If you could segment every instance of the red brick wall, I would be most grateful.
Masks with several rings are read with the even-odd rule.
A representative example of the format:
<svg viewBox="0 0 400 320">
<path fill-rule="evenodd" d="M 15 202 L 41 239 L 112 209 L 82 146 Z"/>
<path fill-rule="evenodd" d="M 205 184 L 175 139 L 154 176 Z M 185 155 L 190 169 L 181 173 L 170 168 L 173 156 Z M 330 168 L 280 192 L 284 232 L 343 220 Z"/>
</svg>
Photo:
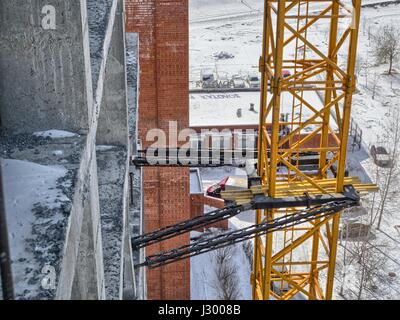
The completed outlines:
<svg viewBox="0 0 400 320">
<path fill-rule="evenodd" d="M 188 80 L 189 76 L 188 45 L 188 0 L 126 0 L 126 32 L 139 32 L 140 72 L 139 115 L 139 135 L 143 143 L 143 147 L 149 146 L 145 139 L 148 130 L 154 128 L 162 128 L 168 134 L 169 121 L 178 121 L 178 130 L 189 127 L 189 105 Z M 150 231 L 172 223 L 190 218 L 189 170 L 184 168 L 145 168 L 144 173 L 144 197 L 145 223 L 146 231 Z M 148 299 L 190 299 L 190 261 L 188 259 L 152 270 L 148 270 Z M 162 250 L 183 245 L 189 243 L 189 234 L 179 237 L 147 248 L 147 255 Z"/>
<path fill-rule="evenodd" d="M 204 195 L 200 194 L 194 194 L 190 196 L 191 202 L 191 217 L 193 218 L 195 217 L 204 215 Z"/>
</svg>

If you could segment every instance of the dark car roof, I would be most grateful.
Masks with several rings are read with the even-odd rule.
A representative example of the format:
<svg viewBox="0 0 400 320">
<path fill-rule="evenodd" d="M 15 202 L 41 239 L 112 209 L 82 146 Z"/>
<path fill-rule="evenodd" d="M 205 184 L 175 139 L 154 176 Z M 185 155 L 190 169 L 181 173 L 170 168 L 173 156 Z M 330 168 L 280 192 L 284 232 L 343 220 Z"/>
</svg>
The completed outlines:
<svg viewBox="0 0 400 320">
<path fill-rule="evenodd" d="M 373 146 L 375 147 L 375 151 L 380 154 L 388 154 L 387 150 L 383 147 L 381 146 L 376 146 L 378 147 Z"/>
</svg>

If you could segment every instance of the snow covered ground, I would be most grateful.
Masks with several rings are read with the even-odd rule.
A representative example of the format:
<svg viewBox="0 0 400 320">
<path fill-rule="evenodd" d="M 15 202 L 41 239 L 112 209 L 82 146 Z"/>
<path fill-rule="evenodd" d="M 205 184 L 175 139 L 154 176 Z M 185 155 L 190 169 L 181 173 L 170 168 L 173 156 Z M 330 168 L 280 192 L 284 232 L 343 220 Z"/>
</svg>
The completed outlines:
<svg viewBox="0 0 400 320">
<path fill-rule="evenodd" d="M 262 11 L 258 10 L 262 5 L 263 1 L 239 1 L 227 0 L 219 2 L 205 1 L 195 1 L 191 1 L 190 35 L 190 78 L 191 86 L 195 86 L 196 81 L 199 81 L 202 70 L 213 69 L 218 77 L 226 75 L 229 80 L 233 75 L 238 75 L 245 79 L 250 75 L 258 72 L 258 61 L 260 56 L 262 43 Z M 232 124 L 258 124 L 260 114 L 249 111 L 250 102 L 255 104 L 255 110 L 259 110 L 260 100 L 258 92 L 242 92 L 238 93 L 190 94 L 190 126 Z M 282 93 L 282 113 L 289 113 L 289 121 L 291 116 L 292 94 Z M 304 93 L 304 99 L 313 105 L 321 106 L 321 100 L 315 92 L 309 91 Z M 213 19 L 206 19 L 210 12 L 218 14 L 226 13 L 229 18 Z M 221 52 L 226 52 L 233 57 L 228 59 L 219 59 L 214 56 Z M 240 107 L 243 111 L 241 117 L 236 116 L 237 111 Z M 303 108 L 304 116 L 307 116 L 307 108 Z M 310 125 L 306 130 L 313 130 Z M 251 10 L 251 15 L 245 14 Z"/>
<path fill-rule="evenodd" d="M 202 254 L 191 258 L 191 300 L 220 300 L 221 298 L 216 275 L 216 251 Z M 230 262 L 237 272 L 234 279 L 240 289 L 236 300 L 251 300 L 251 287 L 249 279 L 250 279 L 251 266 L 243 250 L 242 244 L 239 244 L 232 246 L 232 258 Z M 199 236 L 202 233 L 196 232 L 191 232 L 191 237 Z"/>
<path fill-rule="evenodd" d="M 46 131 L 36 132 L 33 134 L 38 137 L 57 139 L 72 137 L 77 136 L 77 134 L 71 132 L 60 130 L 50 130 Z"/>
<path fill-rule="evenodd" d="M 358 79 L 358 93 L 354 95 L 354 100 L 352 110 L 352 116 L 363 131 L 364 153 L 373 144 L 382 144 L 390 149 L 386 134 L 389 130 L 393 130 L 392 118 L 399 105 L 400 97 L 400 76 L 397 71 L 391 76 L 386 74 L 389 65 L 377 65 L 373 55 L 373 43 L 369 34 L 375 32 L 384 25 L 391 25 L 398 26 L 400 21 L 400 4 L 388 5 L 390 6 L 371 8 L 363 8 L 359 42 L 357 75 Z M 381 229 L 373 229 L 373 239 L 370 240 L 381 260 L 387 260 L 385 267 L 380 273 L 381 279 L 377 288 L 367 289 L 364 294 L 363 299 L 400 299 L 399 273 L 400 259 L 400 234 L 395 226 L 400 225 L 400 216 L 398 210 L 399 204 L 399 182 L 396 178 L 390 191 L 390 198 L 384 211 Z M 355 298 L 355 284 L 354 279 L 359 276 L 359 271 L 353 262 L 350 266 L 350 274 L 346 276 L 344 290 L 348 298 Z M 376 182 L 376 167 L 371 159 L 364 154 L 360 163 L 367 174 Z M 348 154 L 348 165 L 351 171 L 359 172 L 359 167 L 353 153 Z M 342 245 L 339 250 L 339 266 L 343 263 L 344 249 Z M 365 202 L 365 207 L 370 208 L 372 204 L 372 195 Z M 337 291 L 341 284 L 340 272 L 336 274 L 338 278 L 336 287 Z M 374 81 L 378 82 L 375 96 L 372 100 Z M 381 196 L 377 193 L 375 201 L 379 202 Z M 388 276 L 392 271 L 396 276 L 392 278 Z M 381 169 L 381 175 L 389 169 Z M 394 67 L 398 70 L 399 66 L 397 62 Z"/>
<path fill-rule="evenodd" d="M 37 272 L 45 267 L 45 260 L 51 261 L 53 255 L 58 258 L 58 253 L 54 244 L 48 240 L 43 242 L 45 237 L 53 237 L 51 241 L 55 241 L 55 237 L 66 223 L 66 218 L 61 207 L 70 201 L 58 186 L 58 181 L 67 174 L 67 170 L 61 166 L 45 166 L 26 161 L 6 159 L 2 161 L 4 179 L 5 203 L 10 239 L 13 271 L 16 295 L 25 299 L 44 297 L 40 279 L 45 276 Z M 43 254 L 47 259 L 40 259 Z"/>
<path fill-rule="evenodd" d="M 199 80 L 201 70 L 207 68 L 212 68 L 231 75 L 236 74 L 240 74 L 246 76 L 252 71 L 257 72 L 258 59 L 260 54 L 262 35 L 262 15 L 258 12 L 252 15 L 243 15 L 243 13 L 248 13 L 250 9 L 238 1 L 228 0 L 220 1 L 195 1 L 190 1 L 191 5 L 190 18 L 190 80 L 195 81 Z M 231 59 L 218 60 L 214 54 L 222 51 L 227 51 L 235 56 Z M 215 16 L 220 16 L 226 14 L 229 18 L 221 19 L 215 19 Z M 201 4 L 196 10 L 192 9 L 197 2 Z M 210 14 L 214 13 L 214 19 L 208 19 Z"/>
<path fill-rule="evenodd" d="M 190 94 L 190 126 L 235 125 L 255 125 L 259 124 L 260 96 L 260 92 L 239 92 L 235 93 L 220 93 Z M 292 100 L 290 93 L 282 93 L 282 107 L 281 112 L 289 115 L 290 120 L 292 110 L 291 106 Z M 308 91 L 304 93 L 304 99 L 321 109 L 322 107 L 321 100 L 315 92 Z M 302 113 L 304 117 L 311 116 L 311 111 L 305 107 Z M 308 126 L 302 131 L 312 130 L 312 126 Z M 249 110 L 252 102 L 254 105 L 254 111 Z M 240 118 L 237 115 L 238 109 L 242 110 Z M 271 116 L 269 116 L 269 121 L 271 121 Z M 337 128 L 333 124 L 332 128 Z"/>
<path fill-rule="evenodd" d="M 194 82 L 198 80 L 202 69 L 213 68 L 220 74 L 247 76 L 250 73 L 256 71 L 261 48 L 262 26 L 261 1 L 243 1 L 225 0 L 221 1 L 201 0 L 191 0 L 190 5 L 190 80 Z M 386 131 L 391 130 L 390 120 L 399 104 L 400 86 L 400 74 L 396 72 L 390 76 L 385 73 L 388 65 L 376 65 L 373 55 L 373 48 L 370 34 L 381 26 L 390 24 L 398 26 L 400 21 L 400 2 L 395 0 L 389 5 L 363 8 L 360 28 L 357 73 L 358 83 L 352 109 L 352 117 L 363 131 L 363 150 L 348 151 L 348 166 L 351 175 L 359 176 L 361 180 L 366 182 L 375 181 L 376 166 L 369 156 L 369 149 L 372 144 L 387 143 Z M 400 203 L 398 194 L 400 182 L 397 178 L 393 184 L 385 210 L 380 230 L 373 228 L 370 241 L 381 260 L 386 260 L 385 266 L 379 273 L 378 288 L 372 287 L 363 291 L 362 299 L 400 299 L 399 273 L 400 259 L 400 234 L 399 230 L 400 220 L 398 209 Z M 235 93 L 223 97 L 216 94 L 206 96 L 192 95 L 190 101 L 190 125 L 245 124 L 254 124 L 258 122 L 258 114 L 248 111 L 249 102 L 254 103 L 259 111 L 258 93 Z M 355 262 L 348 262 L 350 244 L 344 250 L 345 242 L 341 242 L 338 251 L 338 263 L 334 297 L 338 299 L 355 299 L 357 295 L 357 280 L 360 275 L 360 266 Z M 203 255 L 192 259 L 192 297 L 209 299 L 214 297 L 206 281 L 209 274 L 203 274 L 212 268 L 212 260 Z M 226 175 L 233 174 L 232 169 L 212 169 L 203 171 L 204 187 L 220 180 Z M 230 228 L 240 228 L 253 222 L 255 217 L 251 211 L 230 220 Z M 320 47 L 326 47 L 328 25 L 310 33 L 308 37 L 316 37 L 321 42 Z M 214 54 L 222 51 L 232 54 L 232 58 L 220 60 Z M 362 5 L 376 4 L 387 1 L 381 0 L 363 0 Z M 372 205 L 373 197 L 363 199 L 364 206 L 369 209 Z M 347 253 L 346 277 L 343 282 L 343 261 Z M 236 117 L 237 108 L 242 108 L 243 114 L 241 118 Z M 242 277 L 248 279 L 249 273 L 242 270 Z M 378 83 L 372 100 L 374 82 Z M 375 198 L 377 204 L 381 198 L 378 193 Z M 365 223 L 368 216 L 357 220 Z M 397 62 L 394 67 L 398 70 L 399 66 Z M 203 293 L 196 294 L 197 289 Z"/>
<path fill-rule="evenodd" d="M 259 0 L 221 0 L 217 1 L 209 0 L 189 0 L 190 12 L 190 23 L 207 23 L 214 20 L 219 21 L 230 18 L 239 16 L 242 17 L 248 15 L 258 15 L 262 13 L 263 2 Z"/>
<path fill-rule="evenodd" d="M 197 256 L 191 258 L 191 299 L 200 300 L 206 300 L 219 299 L 216 283 L 215 268 L 216 268 L 215 259 L 215 254 L 210 252 Z M 232 263 L 237 270 L 237 280 L 241 289 L 239 298 L 245 300 L 251 299 L 251 294 L 250 275 L 251 271 L 250 264 L 247 258 L 242 243 L 234 245 L 234 259 L 232 259 Z M 226 167 L 222 168 L 201 168 L 200 173 L 202 178 L 204 191 L 211 185 L 218 182 L 228 175 L 246 176 L 245 171 L 231 167 Z M 245 212 L 231 219 L 228 226 L 231 229 L 239 229 L 254 224 L 254 212 Z M 199 236 L 200 232 L 192 232 L 191 237 Z M 216 208 L 206 207 L 206 212 L 210 211 Z"/>
</svg>

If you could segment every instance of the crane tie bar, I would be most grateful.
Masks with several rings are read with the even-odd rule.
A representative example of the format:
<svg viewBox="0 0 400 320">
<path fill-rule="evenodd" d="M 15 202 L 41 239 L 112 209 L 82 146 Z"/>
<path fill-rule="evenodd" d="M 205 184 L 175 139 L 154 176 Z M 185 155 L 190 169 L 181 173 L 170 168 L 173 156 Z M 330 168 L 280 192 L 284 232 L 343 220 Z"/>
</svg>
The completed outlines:
<svg viewBox="0 0 400 320">
<path fill-rule="evenodd" d="M 234 244 L 279 230 L 290 227 L 320 218 L 328 217 L 349 207 L 356 205 L 357 203 L 350 200 L 335 202 L 308 209 L 284 216 L 245 228 L 224 233 L 210 238 L 200 239 L 188 245 L 162 252 L 147 257 L 144 262 L 135 266 L 136 269 L 143 267 L 155 268 L 194 256 Z"/>
</svg>

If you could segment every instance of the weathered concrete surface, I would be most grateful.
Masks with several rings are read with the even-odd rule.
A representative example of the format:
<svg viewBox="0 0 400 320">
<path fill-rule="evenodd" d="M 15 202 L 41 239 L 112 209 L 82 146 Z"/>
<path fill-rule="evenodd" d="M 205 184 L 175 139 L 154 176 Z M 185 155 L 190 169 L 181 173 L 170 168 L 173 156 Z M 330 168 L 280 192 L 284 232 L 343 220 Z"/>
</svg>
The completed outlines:
<svg viewBox="0 0 400 320">
<path fill-rule="evenodd" d="M 142 235 L 145 231 L 144 227 L 143 186 L 143 173 L 141 168 L 131 167 L 130 172 L 131 179 L 132 189 L 131 199 L 133 199 L 130 209 L 130 227 L 132 231 L 132 237 Z M 143 300 L 147 299 L 146 268 L 141 268 L 135 272 L 135 277 L 136 291 L 137 299 Z M 133 265 L 139 264 L 144 262 L 146 253 L 144 247 L 140 250 L 133 250 Z"/>
<path fill-rule="evenodd" d="M 53 262 L 57 272 L 56 288 L 46 297 L 57 299 L 104 299 L 104 283 L 102 265 L 101 236 L 99 212 L 95 155 L 95 133 L 97 129 L 94 109 L 90 65 L 89 42 L 86 1 L 47 1 L 33 0 L 28 4 L 24 1 L 2 2 L 0 9 L 2 15 L 1 24 L 0 66 L 1 74 L 8 75 L 0 78 L 1 93 L 0 100 L 1 106 L 2 129 L 6 129 L 8 140 L 16 140 L 15 133 L 23 132 L 27 134 L 48 129 L 65 130 L 87 134 L 81 136 L 79 144 L 75 142 L 67 146 L 60 146 L 56 156 L 67 154 L 69 149 L 75 150 L 75 155 L 63 159 L 63 166 L 74 166 L 73 189 L 69 197 L 71 204 L 67 221 L 61 237 L 54 237 L 54 244 L 50 238 L 48 246 L 57 245 L 60 253 Z M 42 156 L 47 154 L 45 150 L 32 150 L 32 141 L 19 146 L 20 159 L 26 159 L 34 163 L 40 163 Z M 53 5 L 56 13 L 56 30 L 43 30 L 41 22 L 42 16 L 41 12 L 44 5 Z M 30 297 L 23 293 L 20 298 Z"/>
<path fill-rule="evenodd" d="M 83 157 L 77 179 L 79 188 L 74 197 L 75 202 L 73 208 L 77 208 L 75 214 L 71 216 L 69 232 L 69 236 L 65 245 L 66 246 L 63 263 L 63 269 L 65 276 L 60 278 L 59 292 L 57 298 L 60 299 L 75 299 L 90 300 L 105 299 L 103 258 L 101 230 L 97 170 L 96 155 L 92 139 L 86 141 L 86 150 L 83 150 Z M 72 284 L 68 270 L 75 270 Z M 75 261 L 75 255 L 77 251 L 77 256 Z"/>
<path fill-rule="evenodd" d="M 65 174 L 57 180 L 56 185 L 49 185 L 48 188 L 57 188 L 59 192 L 56 199 L 49 199 L 50 193 L 37 194 L 33 200 L 32 205 L 22 209 L 14 205 L 14 201 L 29 203 L 28 194 L 19 194 L 18 190 L 8 199 L 7 214 L 10 221 L 17 222 L 17 224 L 9 223 L 9 231 L 12 236 L 10 240 L 12 251 L 14 276 L 15 276 L 16 297 L 20 299 L 54 299 L 56 295 L 56 289 L 45 289 L 40 285 L 44 275 L 41 271 L 47 265 L 53 267 L 56 273 L 56 284 L 61 271 L 61 262 L 63 258 L 64 245 L 67 240 L 67 233 L 68 221 L 71 214 L 76 184 L 76 177 L 79 166 L 84 141 L 85 137 L 81 136 L 52 140 L 54 139 L 37 137 L 30 135 L 22 134 L 17 136 L 2 136 L 0 140 L 0 153 L 4 159 L 11 159 L 6 162 L 19 160 L 23 164 L 30 164 L 33 172 L 26 176 L 20 171 L 12 171 L 4 164 L 2 169 L 5 175 L 9 176 L 10 180 L 5 182 L 5 188 L 12 188 L 8 182 L 19 183 L 18 179 L 24 184 L 31 183 L 38 179 L 37 184 L 49 183 L 47 178 L 34 177 L 38 172 L 35 166 L 41 166 L 45 168 L 60 167 L 65 170 Z M 22 216 L 18 222 L 18 216 Z"/>
<path fill-rule="evenodd" d="M 126 67 L 125 58 L 126 54 L 125 43 L 125 35 L 123 9 L 122 2 L 119 2 L 116 15 L 111 41 L 110 51 L 108 55 L 105 75 L 103 96 L 97 134 L 97 144 L 112 145 L 127 145 L 128 141 L 128 118 L 127 95 L 127 88 Z"/>
<path fill-rule="evenodd" d="M 133 142 L 131 146 L 133 155 L 137 152 L 138 129 L 138 123 L 139 119 L 138 114 L 139 81 L 139 68 L 140 70 L 138 54 L 139 50 L 139 38 L 137 33 L 129 32 L 126 35 L 126 54 L 127 76 L 127 86 L 128 108 L 128 118 L 129 136 L 129 140 Z"/>
<path fill-rule="evenodd" d="M 127 65 L 128 105 L 128 116 L 129 138 L 132 154 L 135 155 L 140 146 L 138 140 L 138 123 L 139 119 L 138 114 L 139 78 L 139 69 L 140 69 L 138 56 L 139 44 L 138 33 L 126 33 L 126 46 L 127 50 L 126 61 Z M 131 202 L 129 214 L 129 226 L 132 233 L 132 237 L 138 236 L 144 233 L 143 188 L 143 176 L 142 169 L 137 167 L 131 166 L 129 171 L 131 187 L 131 194 L 130 196 Z M 144 268 L 135 271 L 136 299 L 147 299 L 146 269 Z M 145 256 L 145 248 L 133 251 L 133 265 L 144 262 Z"/>
<path fill-rule="evenodd" d="M 123 281 L 125 264 L 124 257 L 128 259 L 132 256 L 129 252 L 125 252 L 126 239 L 125 234 L 131 234 L 127 230 L 127 225 L 129 197 L 127 197 L 127 189 L 128 185 L 127 174 L 127 164 L 128 154 L 125 147 L 112 146 L 106 149 L 98 149 L 97 155 L 99 183 L 100 205 L 103 246 L 105 281 L 106 299 L 122 299 L 124 287 Z"/>
<path fill-rule="evenodd" d="M 95 92 L 98 84 L 100 70 L 101 66 L 104 56 L 104 47 L 108 25 L 110 21 L 110 16 L 112 9 L 112 5 L 115 0 L 87 0 L 88 14 L 88 19 L 89 29 L 91 66 L 93 83 L 93 92 Z"/>
<path fill-rule="evenodd" d="M 104 260 L 106 299 L 133 299 L 136 295 L 131 243 L 130 217 L 129 213 L 130 199 L 130 188 L 129 163 L 133 144 L 129 134 L 128 121 L 128 111 L 128 104 L 127 91 L 132 88 L 127 88 L 126 56 L 130 54 L 126 52 L 123 8 L 123 2 L 119 2 L 117 7 L 109 51 L 107 57 L 106 69 L 104 80 L 104 88 L 96 140 L 98 145 L 111 145 L 112 149 L 99 146 L 97 156 L 99 167 L 100 202 Z M 130 56 L 137 56 L 137 52 L 131 51 Z M 137 110 L 136 104 L 129 107 Z"/>
<path fill-rule="evenodd" d="M 36 230 L 34 241 L 43 246 L 40 254 L 30 256 L 26 263 L 36 261 L 35 269 L 26 273 L 24 261 L 14 261 L 14 266 L 20 267 L 22 290 L 17 298 L 74 299 L 131 299 L 135 297 L 135 281 L 130 243 L 131 231 L 130 199 L 129 160 L 133 143 L 131 134 L 136 128 L 128 128 L 128 114 L 125 58 L 123 0 L 117 0 L 47 0 L 31 0 L 28 4 L 21 0 L 0 4 L 0 106 L 1 128 L 4 134 L 0 139 L 1 158 L 26 160 L 34 164 L 47 166 L 62 165 L 67 171 L 65 181 L 56 186 L 68 200 L 68 205 L 62 203 L 50 210 L 41 202 L 32 209 L 38 217 L 38 223 L 32 223 L 32 229 Z M 51 263 L 56 268 L 56 285 L 54 289 L 44 291 L 40 289 L 42 263 Z M 54 5 L 57 15 L 57 30 L 44 30 L 41 26 L 41 10 L 44 5 Z M 70 136 L 59 139 L 36 138 L 30 133 L 50 129 L 65 130 L 72 132 Z M 111 143 L 117 145 L 118 153 L 101 150 L 96 154 L 96 142 L 101 143 Z M 50 215 L 64 217 L 58 226 Z M 61 188 L 66 182 L 69 188 Z M 136 102 L 132 110 L 137 110 Z M 48 220 L 42 221 L 42 215 Z"/>
<path fill-rule="evenodd" d="M 0 1 L 0 75 L 0 103 L 1 107 L 0 114 L 3 128 L 8 130 L 12 133 L 29 133 L 56 128 L 69 131 L 84 133 L 88 128 L 88 112 L 91 107 L 92 91 L 89 50 L 88 31 L 87 25 L 81 22 L 86 22 L 86 1 L 44 0 L 33 0 L 28 2 L 24 0 Z M 43 30 L 42 25 L 42 8 L 46 5 L 53 5 L 56 13 L 56 30 Z"/>
</svg>

